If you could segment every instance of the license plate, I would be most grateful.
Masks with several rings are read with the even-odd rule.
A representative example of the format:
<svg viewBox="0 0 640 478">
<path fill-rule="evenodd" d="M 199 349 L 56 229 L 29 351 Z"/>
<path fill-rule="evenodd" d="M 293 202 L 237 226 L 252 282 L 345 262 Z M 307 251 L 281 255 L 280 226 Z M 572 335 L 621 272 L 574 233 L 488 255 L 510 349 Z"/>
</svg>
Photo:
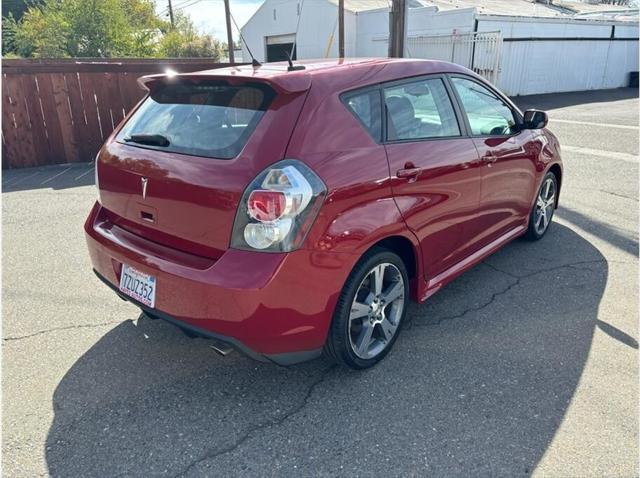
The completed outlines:
<svg viewBox="0 0 640 478">
<path fill-rule="evenodd" d="M 156 277 L 143 273 L 125 264 L 123 264 L 119 290 L 130 297 L 152 308 L 155 306 L 156 281 Z"/>
</svg>

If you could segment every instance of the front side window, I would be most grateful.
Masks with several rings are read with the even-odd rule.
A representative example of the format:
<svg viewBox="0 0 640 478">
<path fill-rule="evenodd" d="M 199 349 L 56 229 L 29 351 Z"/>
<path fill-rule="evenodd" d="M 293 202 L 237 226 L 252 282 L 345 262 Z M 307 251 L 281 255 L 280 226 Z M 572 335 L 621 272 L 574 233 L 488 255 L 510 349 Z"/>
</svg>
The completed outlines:
<svg viewBox="0 0 640 478">
<path fill-rule="evenodd" d="M 368 91 L 351 93 L 344 96 L 343 101 L 348 108 L 360 121 L 372 137 L 378 142 L 381 137 L 381 117 L 380 98 L 379 91 L 377 89 Z"/>
<path fill-rule="evenodd" d="M 470 125 L 472 134 L 478 136 L 490 135 L 494 136 L 499 135 L 510 135 L 517 132 L 517 124 L 513 112 L 507 105 L 488 89 L 476 82 L 463 78 L 453 76 L 452 81 L 465 111 Z"/>
<path fill-rule="evenodd" d="M 396 86 L 392 86 L 384 89 L 384 93 L 387 115 L 387 140 L 398 140 L 425 139 L 433 138 L 459 136 L 460 131 L 452 104 L 443 81 L 438 78 L 433 79 L 424 79 Z"/>
<path fill-rule="evenodd" d="M 275 94 L 268 86 L 259 84 L 236 86 L 219 81 L 195 82 L 182 81 L 156 87 L 119 133 L 116 140 L 129 145 L 178 153 L 224 159 L 229 159 L 237 156 L 262 117 Z"/>
</svg>

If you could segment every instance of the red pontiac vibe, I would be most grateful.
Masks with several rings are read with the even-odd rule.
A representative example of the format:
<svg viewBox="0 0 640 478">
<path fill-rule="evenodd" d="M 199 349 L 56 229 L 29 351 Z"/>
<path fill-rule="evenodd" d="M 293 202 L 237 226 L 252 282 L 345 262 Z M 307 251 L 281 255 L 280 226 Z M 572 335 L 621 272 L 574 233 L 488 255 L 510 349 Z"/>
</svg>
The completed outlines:
<svg viewBox="0 0 640 478">
<path fill-rule="evenodd" d="M 167 320 L 192 336 L 208 337 L 222 354 L 235 347 L 255 359 L 285 365 L 315 358 L 323 352 L 340 363 L 359 370 L 374 365 L 390 351 L 402 326 L 409 300 L 424 301 L 450 281 L 519 235 L 538 240 L 546 233 L 556 207 L 563 176 L 558 139 L 546 129 L 547 114 L 532 109 L 523 113 L 507 98 L 473 72 L 454 64 L 432 61 L 385 59 L 299 61 L 293 69 L 284 63 L 234 67 L 187 74 L 157 75 L 140 78 L 148 94 L 106 141 L 96 160 L 96 181 L 100 196 L 84 225 L 94 273 L 122 297 L 138 305 L 149 317 Z"/>
</svg>

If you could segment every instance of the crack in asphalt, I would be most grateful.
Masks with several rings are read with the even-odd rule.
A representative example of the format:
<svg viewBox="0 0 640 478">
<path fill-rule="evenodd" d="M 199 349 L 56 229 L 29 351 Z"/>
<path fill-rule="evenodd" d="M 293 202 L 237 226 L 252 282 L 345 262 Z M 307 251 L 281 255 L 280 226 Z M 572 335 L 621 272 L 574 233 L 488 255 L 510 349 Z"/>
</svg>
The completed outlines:
<svg viewBox="0 0 640 478">
<path fill-rule="evenodd" d="M 309 387 L 302 401 L 288 412 L 277 418 L 252 426 L 230 445 L 226 447 L 213 449 L 189 464 L 181 471 L 174 475 L 175 478 L 184 476 L 200 464 L 206 461 L 215 459 L 238 449 L 250 438 L 258 432 L 280 425 L 290 418 L 301 412 L 309 403 L 311 397 L 316 388 L 324 382 L 336 365 L 332 365 L 323 371 L 318 378 Z M 432 326 L 438 325 L 444 321 L 462 317 L 471 312 L 478 311 L 489 306 L 499 297 L 506 294 L 512 289 L 520 284 L 522 280 L 541 274 L 572 267 L 587 264 L 606 263 L 606 260 L 591 260 L 565 264 L 525 274 L 519 276 L 499 268 L 493 264 L 483 263 L 496 272 L 512 277 L 514 281 L 505 288 L 492 294 L 488 301 L 480 306 L 470 308 L 454 316 L 440 318 L 436 323 L 415 324 L 416 327 Z"/>
<path fill-rule="evenodd" d="M 483 264 L 495 271 L 511 277 L 515 280 L 506 287 L 498 292 L 494 292 L 486 302 L 478 306 L 467 308 L 460 313 L 454 315 L 441 317 L 431 322 L 416 322 L 412 320 L 411 328 L 431 327 L 441 325 L 443 322 L 461 318 L 472 312 L 477 312 L 488 307 L 493 304 L 498 297 L 506 294 L 521 283 L 522 280 L 527 279 L 534 276 L 559 270 L 566 268 L 573 268 L 580 265 L 602 263 L 606 263 L 606 260 L 591 260 L 565 264 L 537 271 L 533 271 L 523 275 L 517 275 L 501 269 L 494 265 L 484 262 Z"/>
<path fill-rule="evenodd" d="M 251 427 L 230 445 L 221 449 L 214 449 L 209 451 L 199 458 L 193 461 L 181 471 L 175 474 L 173 478 L 184 476 L 197 465 L 205 461 L 217 458 L 223 455 L 233 452 L 245 443 L 254 433 L 280 425 L 290 418 L 301 412 L 309 403 L 311 397 L 316 388 L 324 382 L 331 372 L 336 368 L 336 364 L 333 364 L 320 373 L 319 378 L 314 381 L 309 387 L 300 403 L 289 411 L 277 418 L 260 423 Z"/>
<path fill-rule="evenodd" d="M 507 271 L 503 270 L 492 264 L 488 262 L 483 262 L 482 264 L 487 267 L 497 272 L 508 276 L 517 280 L 519 280 L 521 277 L 517 275 Z"/>
<path fill-rule="evenodd" d="M 560 269 L 573 267 L 587 264 L 608 263 L 634 264 L 636 262 L 608 260 L 591 260 L 565 264 L 551 268 L 532 272 L 524 275 L 517 275 L 501 269 L 494 265 L 487 262 L 481 263 L 494 271 L 504 274 L 516 280 L 504 289 L 493 294 L 486 303 L 478 307 L 474 307 L 467 309 L 461 313 L 454 316 L 443 317 L 436 322 L 432 322 L 420 324 L 415 324 L 413 317 L 409 322 L 407 329 L 413 326 L 420 327 L 439 325 L 442 321 L 460 318 L 470 312 L 478 311 L 490 305 L 497 297 L 505 294 L 514 287 L 519 284 L 520 280 L 528 278 L 532 276 Z M 6 337 L 1 340 L 4 342 L 9 342 L 22 340 L 53 332 L 76 329 L 102 327 L 127 322 L 134 322 L 133 318 L 124 320 L 111 321 L 94 324 L 82 324 L 57 327 L 41 330 L 33 333 L 20 336 Z"/>
<path fill-rule="evenodd" d="M 122 320 L 105 322 L 101 323 L 91 324 L 81 324 L 57 327 L 52 328 L 38 331 L 33 333 L 20 336 L 8 337 L 2 338 L 3 342 L 16 341 L 34 337 L 52 332 L 62 331 L 67 330 L 73 329 L 90 328 L 100 327 L 123 323 L 133 321 L 130 319 Z"/>
</svg>

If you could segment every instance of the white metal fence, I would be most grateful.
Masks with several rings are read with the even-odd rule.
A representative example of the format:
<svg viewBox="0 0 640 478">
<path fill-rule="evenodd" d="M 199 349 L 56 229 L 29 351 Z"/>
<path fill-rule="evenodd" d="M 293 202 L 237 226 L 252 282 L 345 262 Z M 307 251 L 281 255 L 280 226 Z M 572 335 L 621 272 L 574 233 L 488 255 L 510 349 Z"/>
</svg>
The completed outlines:
<svg viewBox="0 0 640 478">
<path fill-rule="evenodd" d="M 448 35 L 426 36 L 409 36 L 405 44 L 405 56 L 411 58 L 419 58 L 449 61 L 466 67 L 474 71 L 495 85 L 499 76 L 502 44 L 502 36 L 500 30 L 490 32 L 476 32 Z"/>
</svg>

